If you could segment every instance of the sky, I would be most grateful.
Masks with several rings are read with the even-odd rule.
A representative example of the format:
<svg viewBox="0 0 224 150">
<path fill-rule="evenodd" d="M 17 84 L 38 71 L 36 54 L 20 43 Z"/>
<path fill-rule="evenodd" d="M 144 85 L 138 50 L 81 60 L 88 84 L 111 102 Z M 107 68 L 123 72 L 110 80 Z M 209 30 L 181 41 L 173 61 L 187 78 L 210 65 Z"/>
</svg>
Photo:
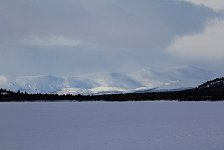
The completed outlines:
<svg viewBox="0 0 224 150">
<path fill-rule="evenodd" d="M 224 0 L 115 0 L 16 0 L 0 0 L 0 75 L 20 76 L 25 75 L 50 75 L 71 76 L 99 72 L 128 72 L 143 69 L 162 70 L 174 66 L 189 65 L 212 71 L 224 72 L 224 7 Z"/>
</svg>

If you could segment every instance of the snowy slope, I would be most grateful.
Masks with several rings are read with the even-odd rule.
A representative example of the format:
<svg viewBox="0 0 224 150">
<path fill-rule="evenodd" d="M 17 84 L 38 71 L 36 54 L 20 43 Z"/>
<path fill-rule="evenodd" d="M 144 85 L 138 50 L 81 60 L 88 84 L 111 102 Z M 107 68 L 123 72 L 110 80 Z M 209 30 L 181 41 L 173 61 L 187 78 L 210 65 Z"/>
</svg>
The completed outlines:
<svg viewBox="0 0 224 150">
<path fill-rule="evenodd" d="M 143 91 L 145 87 L 147 91 L 154 88 L 156 90 L 163 90 L 178 89 L 182 89 L 192 87 L 194 87 L 206 81 L 216 77 L 218 74 L 213 72 L 201 69 L 191 66 L 176 66 L 178 67 L 167 68 L 166 70 L 158 71 L 153 71 L 144 69 L 139 71 L 132 74 L 131 75 L 135 80 L 143 84 Z M 146 86 L 147 87 L 149 88 L 147 90 Z"/>
<path fill-rule="evenodd" d="M 170 80 L 174 80 L 173 81 L 177 80 L 180 82 L 177 85 L 181 86 L 181 84 L 183 85 L 194 86 L 202 83 L 213 78 L 218 74 L 210 71 L 209 71 L 198 68 L 191 66 L 177 66 L 179 67 L 175 67 L 168 69 L 165 71 L 164 72 Z"/>
<path fill-rule="evenodd" d="M 9 83 L 9 87 L 10 89 L 15 91 L 19 90 L 22 91 L 26 91 L 29 93 L 47 93 L 60 90 L 61 89 L 64 87 L 64 79 L 59 77 L 49 76 L 24 76 L 22 77 L 17 77 L 12 79 L 8 81 Z"/>
<path fill-rule="evenodd" d="M 161 71 L 155 71 L 144 69 L 126 74 L 118 73 L 101 73 L 89 74 L 80 76 L 72 77 L 41 76 L 32 76 L 12 77 L 0 76 L 0 88 L 6 88 L 15 91 L 19 90 L 22 91 L 26 91 L 29 93 L 47 93 L 70 94 L 102 94 L 119 93 L 136 92 L 140 92 L 156 90 L 166 90 L 193 87 L 198 85 L 202 83 L 215 77 L 214 73 L 204 70 L 193 67 L 186 66 L 177 67 L 169 68 L 165 70 Z"/>
</svg>

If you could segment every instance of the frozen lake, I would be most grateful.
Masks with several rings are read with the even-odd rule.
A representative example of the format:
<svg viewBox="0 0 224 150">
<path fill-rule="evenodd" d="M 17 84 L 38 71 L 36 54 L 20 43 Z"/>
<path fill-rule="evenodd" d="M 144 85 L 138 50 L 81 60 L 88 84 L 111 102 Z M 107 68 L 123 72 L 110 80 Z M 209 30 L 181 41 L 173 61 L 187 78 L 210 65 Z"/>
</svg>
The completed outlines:
<svg viewBox="0 0 224 150">
<path fill-rule="evenodd" d="M 121 103 L 117 102 L 108 103 L 104 102 L 85 102 L 81 103 L 73 102 L 67 102 L 63 103 L 0 103 L 0 149 L 3 150 L 224 150 L 224 102 L 125 102 Z"/>
</svg>

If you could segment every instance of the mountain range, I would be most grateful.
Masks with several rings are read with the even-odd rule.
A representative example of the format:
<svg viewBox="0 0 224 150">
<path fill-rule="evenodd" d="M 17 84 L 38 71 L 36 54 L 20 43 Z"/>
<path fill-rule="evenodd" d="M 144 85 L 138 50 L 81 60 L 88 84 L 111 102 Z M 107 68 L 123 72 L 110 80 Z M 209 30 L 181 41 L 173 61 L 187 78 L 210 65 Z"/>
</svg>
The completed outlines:
<svg viewBox="0 0 224 150">
<path fill-rule="evenodd" d="M 191 66 L 179 66 L 160 71 L 155 71 L 144 69 L 133 72 L 127 74 L 121 73 L 100 73 L 88 74 L 79 76 L 71 77 L 61 77 L 49 75 L 33 76 L 22 76 L 16 77 L 0 76 L 0 88 L 5 88 L 14 91 L 20 91 L 30 93 L 46 93 L 67 94 L 71 94 L 75 95 L 80 94 L 86 95 L 99 94 L 129 93 L 136 92 L 150 92 L 154 91 L 175 90 L 183 89 L 197 86 L 198 85 L 217 76 L 217 73 L 216 73 Z"/>
</svg>

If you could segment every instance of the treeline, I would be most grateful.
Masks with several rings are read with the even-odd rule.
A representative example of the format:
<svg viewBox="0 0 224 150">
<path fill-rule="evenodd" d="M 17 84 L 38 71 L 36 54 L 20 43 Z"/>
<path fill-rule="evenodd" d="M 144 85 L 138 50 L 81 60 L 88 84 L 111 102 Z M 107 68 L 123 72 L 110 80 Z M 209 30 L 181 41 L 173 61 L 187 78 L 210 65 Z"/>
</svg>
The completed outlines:
<svg viewBox="0 0 224 150">
<path fill-rule="evenodd" d="M 60 101 L 81 101 L 79 102 L 86 101 L 140 101 L 152 101 L 159 100 L 174 101 L 172 100 L 181 101 L 223 101 L 224 99 L 224 78 L 218 78 L 211 81 L 209 81 L 195 88 L 179 91 L 162 92 L 140 93 L 116 94 L 100 95 L 87 95 L 89 96 L 81 95 L 69 95 L 71 94 L 66 95 L 48 94 L 33 94 L 23 93 L 19 91 L 17 92 L 8 91 L 4 89 L 0 89 L 0 102 L 9 102 L 16 101 L 18 102 L 27 101 L 31 102 L 36 101 L 47 101 L 51 102 Z"/>
<path fill-rule="evenodd" d="M 16 102 L 29 101 L 29 102 L 36 101 L 53 101 L 51 102 L 58 101 L 81 101 L 79 102 L 86 101 L 147 101 L 162 100 L 173 101 L 171 100 L 182 101 L 203 101 L 207 100 L 212 101 L 217 101 L 224 100 L 224 89 L 200 89 L 194 88 L 196 89 L 191 89 L 187 90 L 170 92 L 164 92 L 142 93 L 138 93 L 122 94 L 100 95 L 91 95 L 87 96 L 81 95 L 68 95 L 46 94 L 31 94 L 18 92 L 14 92 L 8 91 L 8 93 L 0 94 L 0 101 L 3 102 L 18 101 Z"/>
</svg>

